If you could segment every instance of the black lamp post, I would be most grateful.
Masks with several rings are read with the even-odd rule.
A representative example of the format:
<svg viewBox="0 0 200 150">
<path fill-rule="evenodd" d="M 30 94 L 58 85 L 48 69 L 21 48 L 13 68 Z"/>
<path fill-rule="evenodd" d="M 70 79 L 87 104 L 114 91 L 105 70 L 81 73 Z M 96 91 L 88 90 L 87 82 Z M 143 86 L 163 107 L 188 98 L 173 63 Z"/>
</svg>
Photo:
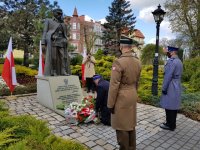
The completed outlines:
<svg viewBox="0 0 200 150">
<path fill-rule="evenodd" d="M 155 55 L 153 65 L 153 72 L 152 87 L 152 94 L 154 95 L 158 95 L 158 60 L 159 44 L 159 35 L 160 23 L 163 21 L 165 13 L 166 13 L 163 9 L 162 11 L 160 4 L 159 4 L 158 8 L 152 12 L 152 13 L 154 17 L 154 19 L 156 23 L 156 44 Z"/>
</svg>

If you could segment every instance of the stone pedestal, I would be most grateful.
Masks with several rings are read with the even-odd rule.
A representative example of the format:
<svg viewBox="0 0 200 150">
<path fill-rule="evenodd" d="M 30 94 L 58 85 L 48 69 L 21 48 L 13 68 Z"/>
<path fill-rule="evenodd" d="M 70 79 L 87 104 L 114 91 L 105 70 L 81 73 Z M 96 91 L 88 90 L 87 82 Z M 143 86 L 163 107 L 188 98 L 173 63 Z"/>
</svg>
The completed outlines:
<svg viewBox="0 0 200 150">
<path fill-rule="evenodd" d="M 72 75 L 68 76 L 36 76 L 37 80 L 37 95 L 39 103 L 46 107 L 47 107 L 53 110 L 63 116 L 64 116 L 64 111 L 62 110 L 57 109 L 57 106 L 62 105 L 62 104 L 67 105 L 72 102 L 78 102 L 80 103 L 83 97 L 82 90 L 80 84 L 80 82 L 78 76 L 75 76 Z"/>
</svg>

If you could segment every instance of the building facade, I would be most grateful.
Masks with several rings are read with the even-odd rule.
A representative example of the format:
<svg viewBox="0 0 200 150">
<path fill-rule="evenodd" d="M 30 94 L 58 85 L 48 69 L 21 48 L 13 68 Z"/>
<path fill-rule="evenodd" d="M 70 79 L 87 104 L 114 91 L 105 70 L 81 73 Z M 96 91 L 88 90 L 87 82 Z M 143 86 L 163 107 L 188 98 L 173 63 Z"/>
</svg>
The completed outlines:
<svg viewBox="0 0 200 150">
<path fill-rule="evenodd" d="M 66 16 L 64 19 L 65 24 L 68 26 L 69 34 L 69 45 L 74 47 L 74 52 L 81 53 L 90 51 L 91 53 L 95 53 L 98 49 L 102 49 L 103 48 L 102 39 L 101 41 L 102 32 L 102 28 L 103 28 L 100 22 L 98 22 L 91 20 L 86 20 L 86 19 L 85 15 L 78 16 L 78 13 L 76 8 L 75 8 L 72 16 Z"/>
<path fill-rule="evenodd" d="M 125 31 L 124 29 L 122 33 L 124 34 L 124 35 L 129 37 L 136 41 L 137 43 L 138 44 L 134 45 L 133 50 L 136 56 L 139 58 L 141 57 L 141 51 L 144 47 L 144 43 L 145 45 L 144 41 L 145 37 L 142 32 L 138 29 L 134 29 L 133 31 L 128 32 L 128 31 L 126 28 Z"/>
</svg>

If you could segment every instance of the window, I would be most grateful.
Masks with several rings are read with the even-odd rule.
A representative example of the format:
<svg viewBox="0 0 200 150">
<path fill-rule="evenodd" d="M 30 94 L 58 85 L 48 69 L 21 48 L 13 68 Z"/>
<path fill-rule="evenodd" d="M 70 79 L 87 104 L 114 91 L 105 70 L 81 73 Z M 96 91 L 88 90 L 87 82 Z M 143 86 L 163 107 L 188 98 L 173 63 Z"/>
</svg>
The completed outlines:
<svg viewBox="0 0 200 150">
<path fill-rule="evenodd" d="M 75 48 L 76 51 L 78 48 L 78 44 L 76 43 L 72 43 L 72 44 Z"/>
<path fill-rule="evenodd" d="M 77 36 L 77 40 L 80 40 L 80 34 L 78 32 Z"/>
<path fill-rule="evenodd" d="M 78 27 L 76 28 L 80 29 L 80 23 L 78 23 Z"/>
<path fill-rule="evenodd" d="M 76 33 L 73 33 L 72 35 L 72 39 L 75 40 L 76 38 Z"/>
<path fill-rule="evenodd" d="M 76 23 L 73 23 L 73 29 L 76 29 Z"/>
</svg>

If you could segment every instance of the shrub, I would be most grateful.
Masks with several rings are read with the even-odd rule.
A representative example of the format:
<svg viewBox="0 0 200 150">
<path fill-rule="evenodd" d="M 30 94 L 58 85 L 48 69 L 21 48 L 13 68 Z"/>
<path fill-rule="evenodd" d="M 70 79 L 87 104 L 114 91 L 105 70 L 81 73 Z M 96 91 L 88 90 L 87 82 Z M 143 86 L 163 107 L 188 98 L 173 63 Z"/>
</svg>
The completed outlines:
<svg viewBox="0 0 200 150">
<path fill-rule="evenodd" d="M 15 95 L 21 94 L 36 93 L 37 91 L 37 87 L 36 83 L 28 83 L 24 86 L 16 86 L 12 94 Z M 0 96 L 5 96 L 10 95 L 10 90 L 6 87 L 8 86 L 5 86 L 1 88 L 0 92 Z"/>
<path fill-rule="evenodd" d="M 34 70 L 24 66 L 16 65 L 15 66 L 17 76 L 19 74 L 24 74 L 29 76 L 33 76 L 37 75 L 37 70 Z M 3 65 L 1 63 L 0 66 L 0 74 L 2 74 Z"/>
<path fill-rule="evenodd" d="M 77 56 L 73 57 L 72 56 L 70 63 L 71 61 L 71 65 L 81 65 L 82 63 L 83 58 L 82 55 L 78 54 Z"/>
<path fill-rule="evenodd" d="M 196 120 L 200 121 L 200 93 L 198 92 L 194 93 L 186 93 L 182 94 L 182 98 L 181 96 L 182 101 L 181 108 L 180 112 L 181 112 L 187 116 L 195 120 Z"/>
<path fill-rule="evenodd" d="M 49 129 L 44 121 L 38 120 L 31 116 L 23 115 L 25 116 L 10 116 L 8 112 L 8 109 L 6 109 L 5 105 L 6 104 L 1 101 L 0 102 L 0 118 L 1 116 L 0 123 L 0 149 L 11 150 L 62 150 L 66 149 L 67 150 L 88 150 L 86 147 L 76 142 L 72 141 L 65 140 L 57 137 L 51 134 Z"/>
<path fill-rule="evenodd" d="M 94 56 L 96 60 L 98 60 L 102 58 L 104 56 L 103 51 L 104 50 L 98 49 Z"/>
</svg>

